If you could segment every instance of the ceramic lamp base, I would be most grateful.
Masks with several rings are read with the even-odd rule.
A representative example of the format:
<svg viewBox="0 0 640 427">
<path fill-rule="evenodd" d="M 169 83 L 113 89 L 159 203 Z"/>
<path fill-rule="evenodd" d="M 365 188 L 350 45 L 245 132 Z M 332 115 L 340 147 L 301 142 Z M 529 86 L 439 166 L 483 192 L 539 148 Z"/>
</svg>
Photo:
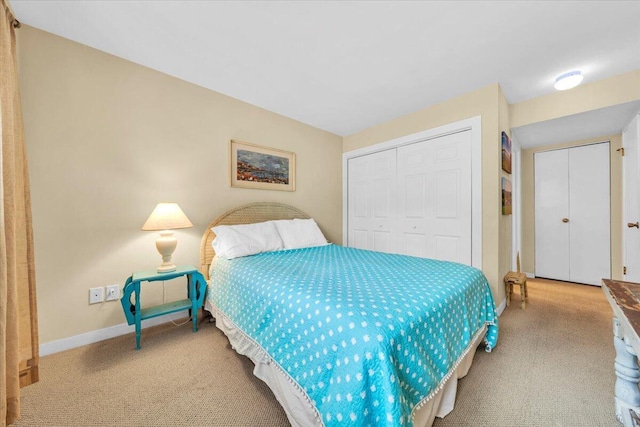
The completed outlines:
<svg viewBox="0 0 640 427">
<path fill-rule="evenodd" d="M 172 255 L 177 245 L 177 239 L 173 235 L 173 230 L 160 231 L 161 237 L 156 240 L 156 246 L 158 251 L 162 256 L 163 263 L 158 267 L 157 271 L 158 273 L 176 271 L 176 265 L 171 262 Z"/>
<path fill-rule="evenodd" d="M 175 271 L 177 268 L 175 264 L 164 265 L 164 262 L 162 265 L 158 267 L 157 272 L 159 273 L 163 273 Z"/>
</svg>

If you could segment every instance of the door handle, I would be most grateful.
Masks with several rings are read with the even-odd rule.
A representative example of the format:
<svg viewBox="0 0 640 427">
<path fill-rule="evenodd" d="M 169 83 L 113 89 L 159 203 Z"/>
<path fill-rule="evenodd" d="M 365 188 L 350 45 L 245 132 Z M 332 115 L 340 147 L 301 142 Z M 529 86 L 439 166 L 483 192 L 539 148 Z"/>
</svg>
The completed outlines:
<svg viewBox="0 0 640 427">
<path fill-rule="evenodd" d="M 626 225 L 630 228 L 639 228 L 640 230 L 640 222 L 636 222 L 634 223 L 629 223 Z"/>
<path fill-rule="evenodd" d="M 563 218 L 562 221 L 564 223 L 568 223 L 569 221 L 569 219 L 567 218 Z"/>
</svg>

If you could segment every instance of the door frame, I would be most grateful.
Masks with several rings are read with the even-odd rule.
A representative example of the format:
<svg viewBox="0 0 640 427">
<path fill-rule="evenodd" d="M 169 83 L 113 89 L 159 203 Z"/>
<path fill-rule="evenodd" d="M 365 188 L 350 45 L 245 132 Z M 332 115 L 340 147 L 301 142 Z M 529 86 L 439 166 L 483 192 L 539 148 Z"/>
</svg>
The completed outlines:
<svg viewBox="0 0 640 427">
<path fill-rule="evenodd" d="M 343 153 L 342 171 L 343 181 L 343 244 L 348 247 L 348 163 L 349 159 L 414 143 L 432 139 L 464 131 L 471 131 L 471 207 L 472 211 L 471 218 L 471 249 L 472 266 L 482 270 L 482 146 L 481 115 L 470 118 L 383 142 Z"/>
<path fill-rule="evenodd" d="M 628 259 L 630 258 L 629 251 L 629 228 L 627 224 L 639 218 L 629 218 L 629 209 L 628 204 L 631 202 L 625 197 L 629 191 L 628 172 L 628 164 L 624 157 L 635 154 L 637 163 L 635 168 L 640 168 L 640 112 L 631 119 L 630 123 L 625 126 L 621 136 L 621 147 L 624 151 L 625 146 L 629 151 L 627 154 L 623 154 L 622 167 L 622 201 L 621 212 L 623 221 L 622 222 L 621 244 L 622 248 L 622 280 L 629 281 L 635 281 L 637 273 L 629 273 L 625 274 L 625 269 L 629 264 Z M 629 149 L 629 145 L 625 139 L 625 135 L 633 125 L 635 128 L 636 135 L 633 149 Z M 636 186 L 635 191 L 640 185 L 640 183 L 636 182 L 634 185 Z M 638 172 L 640 177 L 640 169 Z"/>
<path fill-rule="evenodd" d="M 522 152 L 521 145 L 516 135 L 512 134 L 512 177 L 512 201 L 511 252 L 511 271 L 518 271 L 517 259 L 519 254 L 522 259 L 522 209 L 521 182 L 522 178 L 521 165 L 521 154 Z M 528 277 L 533 277 L 533 275 L 528 275 Z"/>
</svg>

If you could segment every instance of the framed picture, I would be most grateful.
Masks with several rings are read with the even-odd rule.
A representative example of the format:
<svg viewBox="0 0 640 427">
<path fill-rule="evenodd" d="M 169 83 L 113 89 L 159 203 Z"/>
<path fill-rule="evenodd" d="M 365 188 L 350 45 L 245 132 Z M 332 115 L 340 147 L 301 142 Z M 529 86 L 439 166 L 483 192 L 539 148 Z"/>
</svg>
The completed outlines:
<svg viewBox="0 0 640 427">
<path fill-rule="evenodd" d="M 512 215 L 512 188 L 511 183 L 509 179 L 502 177 L 502 215 Z"/>
<path fill-rule="evenodd" d="M 502 169 L 506 172 L 510 174 L 511 172 L 511 143 L 510 139 L 507 134 L 503 131 L 501 135 L 502 159 Z"/>
<path fill-rule="evenodd" d="M 287 191 L 295 191 L 295 153 L 256 145 L 233 140 L 230 142 L 230 183 L 232 187 Z"/>
</svg>

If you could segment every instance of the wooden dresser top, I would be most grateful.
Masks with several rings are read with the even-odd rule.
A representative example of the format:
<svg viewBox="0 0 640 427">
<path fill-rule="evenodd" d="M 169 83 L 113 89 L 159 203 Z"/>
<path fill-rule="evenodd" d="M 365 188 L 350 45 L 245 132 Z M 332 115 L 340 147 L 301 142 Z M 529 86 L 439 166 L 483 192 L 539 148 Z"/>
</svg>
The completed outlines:
<svg viewBox="0 0 640 427">
<path fill-rule="evenodd" d="M 640 283 L 628 282 L 616 280 L 603 279 L 604 286 L 608 289 L 610 294 L 616 303 L 622 310 L 634 330 L 636 334 L 640 336 Z"/>
</svg>

